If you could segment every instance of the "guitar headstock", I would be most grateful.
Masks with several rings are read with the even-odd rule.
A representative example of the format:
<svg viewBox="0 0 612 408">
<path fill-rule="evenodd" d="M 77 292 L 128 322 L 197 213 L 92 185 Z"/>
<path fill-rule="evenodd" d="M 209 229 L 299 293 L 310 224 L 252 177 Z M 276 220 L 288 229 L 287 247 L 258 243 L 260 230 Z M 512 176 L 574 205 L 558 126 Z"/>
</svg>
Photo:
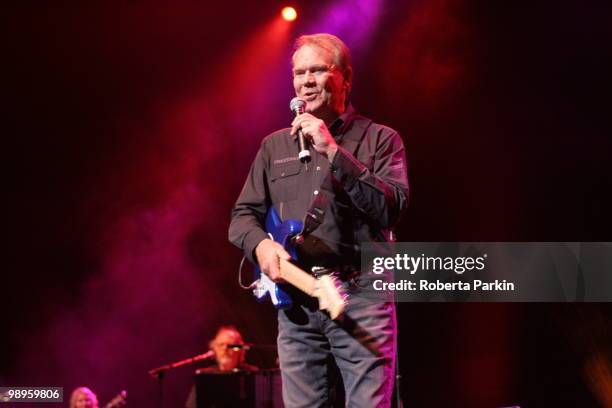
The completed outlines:
<svg viewBox="0 0 612 408">
<path fill-rule="evenodd" d="M 342 288 L 339 281 L 335 277 L 328 275 L 324 275 L 316 279 L 315 289 L 313 295 L 318 298 L 319 304 L 319 308 L 322 310 L 327 310 L 333 320 L 339 317 L 344 311 L 347 297 Z"/>
</svg>

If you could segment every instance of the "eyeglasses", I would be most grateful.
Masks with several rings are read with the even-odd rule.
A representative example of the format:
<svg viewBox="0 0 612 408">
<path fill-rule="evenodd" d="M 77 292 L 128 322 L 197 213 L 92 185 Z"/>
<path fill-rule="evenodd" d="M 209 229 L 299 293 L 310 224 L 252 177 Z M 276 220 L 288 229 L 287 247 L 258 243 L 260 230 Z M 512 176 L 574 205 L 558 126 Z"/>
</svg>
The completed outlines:
<svg viewBox="0 0 612 408">
<path fill-rule="evenodd" d="M 243 343 L 231 343 L 222 342 L 218 343 L 213 343 L 211 347 L 220 350 L 222 350 L 237 351 L 238 349 L 235 344 L 241 345 Z"/>
</svg>

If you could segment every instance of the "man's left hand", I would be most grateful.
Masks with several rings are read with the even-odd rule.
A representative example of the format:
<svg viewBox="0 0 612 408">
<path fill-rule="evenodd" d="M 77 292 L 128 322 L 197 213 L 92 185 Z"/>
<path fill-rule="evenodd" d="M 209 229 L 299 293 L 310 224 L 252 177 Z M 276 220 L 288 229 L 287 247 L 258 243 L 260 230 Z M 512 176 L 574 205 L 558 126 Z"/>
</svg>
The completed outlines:
<svg viewBox="0 0 612 408">
<path fill-rule="evenodd" d="M 295 135 L 300 127 L 304 137 L 312 142 L 315 150 L 326 157 L 331 163 L 338 148 L 337 144 L 328 129 L 324 121 L 308 113 L 304 113 L 294 119 L 292 123 L 291 135 Z"/>
</svg>

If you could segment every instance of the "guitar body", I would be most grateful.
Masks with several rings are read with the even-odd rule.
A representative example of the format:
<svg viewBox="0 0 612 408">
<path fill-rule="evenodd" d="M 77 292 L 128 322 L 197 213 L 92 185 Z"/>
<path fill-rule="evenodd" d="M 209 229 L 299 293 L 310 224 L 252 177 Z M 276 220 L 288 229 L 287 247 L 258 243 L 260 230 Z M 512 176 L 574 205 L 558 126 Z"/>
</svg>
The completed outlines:
<svg viewBox="0 0 612 408">
<path fill-rule="evenodd" d="M 317 279 L 289 261 L 281 259 L 279 263 L 279 269 L 281 278 L 307 295 L 318 299 L 320 309 L 327 311 L 334 320 L 341 316 L 345 308 L 346 302 L 346 296 L 343 292 L 341 286 L 336 278 L 328 275 L 322 276 Z M 266 230 L 275 242 L 280 243 L 291 256 L 293 260 L 297 260 L 297 250 L 291 239 L 302 231 L 303 223 L 296 220 L 288 220 L 283 222 L 272 207 L 268 212 L 266 219 Z M 255 267 L 255 286 L 253 293 L 260 302 L 269 297 L 276 309 L 289 309 L 293 303 L 285 289 L 288 284 L 276 284 L 265 274 L 261 272 L 260 267 Z"/>
<path fill-rule="evenodd" d="M 291 238 L 301 232 L 303 225 L 302 221 L 294 220 L 289 220 L 282 222 L 273 206 L 268 212 L 265 224 L 266 230 L 275 242 L 280 243 L 291 256 L 293 260 L 297 260 L 297 251 L 295 247 L 291 242 Z M 254 278 L 257 283 L 253 293 L 258 301 L 264 301 L 269 297 L 273 305 L 278 309 L 286 309 L 291 308 L 292 304 L 291 296 L 283 289 L 288 285 L 282 284 L 277 284 L 270 279 L 267 275 L 263 274 L 258 266 L 255 267 Z"/>
</svg>

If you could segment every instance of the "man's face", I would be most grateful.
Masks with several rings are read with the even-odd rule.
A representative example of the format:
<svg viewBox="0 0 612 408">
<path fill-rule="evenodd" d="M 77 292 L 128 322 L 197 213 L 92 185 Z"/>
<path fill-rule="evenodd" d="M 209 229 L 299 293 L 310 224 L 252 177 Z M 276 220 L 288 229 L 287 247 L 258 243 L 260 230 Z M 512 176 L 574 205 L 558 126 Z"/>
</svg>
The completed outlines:
<svg viewBox="0 0 612 408">
<path fill-rule="evenodd" d="M 333 65 L 333 56 L 331 52 L 315 46 L 305 45 L 298 49 L 293 56 L 293 83 L 296 95 L 307 102 L 306 111 L 324 120 L 332 120 L 343 112 L 348 84 L 343 77 L 342 73 Z"/>
<path fill-rule="evenodd" d="M 228 347 L 228 345 L 237 344 L 242 344 L 243 342 L 240 336 L 237 332 L 230 330 L 221 331 L 214 340 L 212 348 L 217 361 L 218 367 L 221 371 L 230 371 L 238 367 L 244 351 L 242 350 L 234 350 Z"/>
</svg>

